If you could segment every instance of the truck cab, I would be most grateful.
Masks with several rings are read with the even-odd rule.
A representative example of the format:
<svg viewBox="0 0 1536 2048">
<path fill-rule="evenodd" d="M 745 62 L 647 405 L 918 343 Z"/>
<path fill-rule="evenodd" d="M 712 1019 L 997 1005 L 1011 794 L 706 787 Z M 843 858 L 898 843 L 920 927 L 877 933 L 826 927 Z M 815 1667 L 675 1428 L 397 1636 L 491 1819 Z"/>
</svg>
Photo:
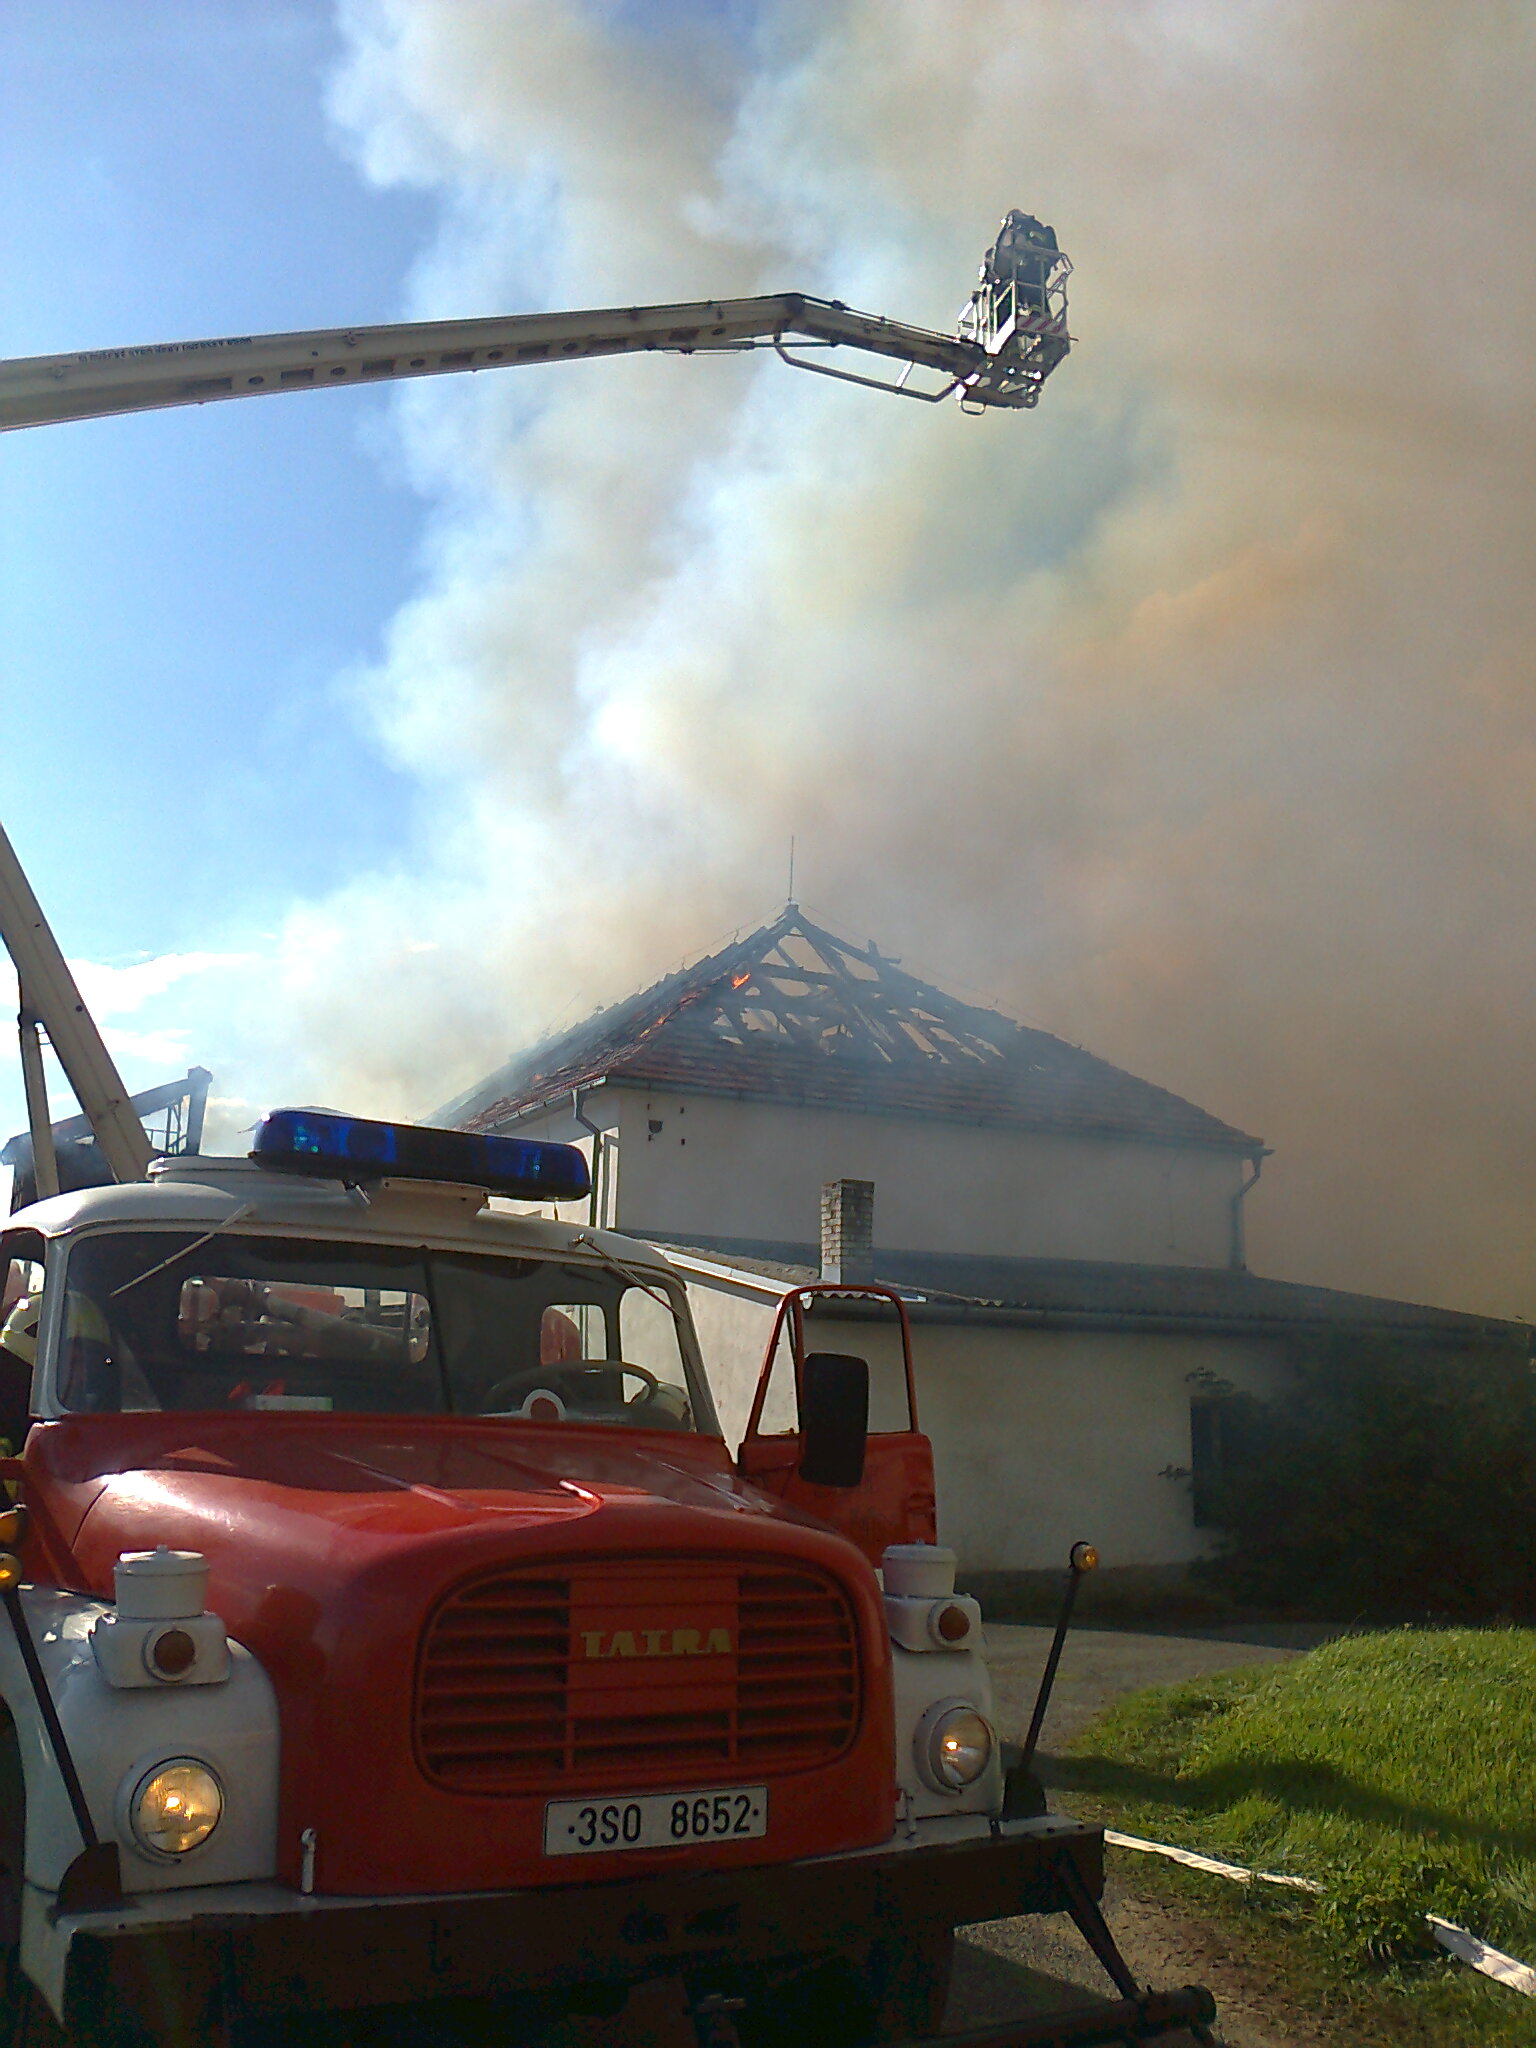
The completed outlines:
<svg viewBox="0 0 1536 2048">
<path fill-rule="evenodd" d="M 1103 1882 L 1100 1832 L 1036 1812 L 1011 1819 L 975 1605 L 953 1595 L 953 1558 L 929 1540 L 879 1550 L 880 1460 L 864 1469 L 857 1360 L 796 1356 L 799 1428 L 735 1457 L 722 1438 L 681 1281 L 654 1247 L 508 1206 L 583 1193 L 586 1162 L 574 1149 L 280 1111 L 261 1126 L 250 1159 L 165 1159 L 142 1182 L 63 1194 L 14 1214 L 0 1244 L 34 1341 L 29 1428 L 0 1468 L 15 1506 L 0 1515 L 0 1588 L 0 1935 L 16 1989 L 82 2041 L 222 2039 L 259 2020 L 451 1999 L 602 2011 L 613 2040 L 636 1987 L 668 1985 L 682 2038 L 760 2039 L 834 1998 L 850 2041 L 936 2028 L 954 1925 L 1096 1896 Z"/>
</svg>

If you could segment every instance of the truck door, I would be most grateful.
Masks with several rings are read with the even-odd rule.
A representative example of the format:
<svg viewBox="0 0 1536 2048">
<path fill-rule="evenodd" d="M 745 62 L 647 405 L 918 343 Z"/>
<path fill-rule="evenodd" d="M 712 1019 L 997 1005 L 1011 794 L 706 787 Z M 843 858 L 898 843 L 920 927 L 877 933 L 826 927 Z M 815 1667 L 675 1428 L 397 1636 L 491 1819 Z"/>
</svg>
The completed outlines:
<svg viewBox="0 0 1536 2048">
<path fill-rule="evenodd" d="M 919 1430 L 909 1318 L 904 1300 L 890 1288 L 814 1283 L 786 1294 L 778 1309 L 737 1462 L 742 1477 L 845 1534 L 876 1566 L 889 1543 L 936 1542 L 935 1489 L 931 1443 Z M 892 1314 L 899 1336 L 901 1353 L 895 1415 L 878 1416 L 890 1426 L 873 1428 L 868 1435 L 863 1479 L 855 1488 L 813 1484 L 799 1473 L 804 1441 L 798 1421 L 807 1345 L 807 1317 L 818 1301 L 867 1305 L 875 1315 Z"/>
</svg>

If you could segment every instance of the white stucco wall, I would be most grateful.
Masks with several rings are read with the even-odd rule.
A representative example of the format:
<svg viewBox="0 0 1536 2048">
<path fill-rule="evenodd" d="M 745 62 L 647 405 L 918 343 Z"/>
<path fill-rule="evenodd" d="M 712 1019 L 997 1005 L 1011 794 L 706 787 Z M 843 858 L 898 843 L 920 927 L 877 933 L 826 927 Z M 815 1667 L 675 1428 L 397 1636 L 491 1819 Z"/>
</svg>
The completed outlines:
<svg viewBox="0 0 1536 2048">
<path fill-rule="evenodd" d="M 619 1098 L 618 1227 L 644 1234 L 815 1243 L 821 1184 L 841 1176 L 874 1181 L 876 1244 L 888 1249 L 1220 1266 L 1230 1259 L 1231 1201 L 1243 1176 L 1243 1161 L 1220 1151 L 1007 1130 L 623 1088 L 593 1091 L 592 1114 L 604 1094 Z"/>
<path fill-rule="evenodd" d="M 1206 1553 L 1209 1538 L 1193 1524 L 1188 1485 L 1158 1475 L 1190 1464 L 1190 1374 L 1202 1369 L 1261 1396 L 1279 1389 L 1285 1370 L 1279 1343 L 1264 1339 L 1037 1330 L 970 1323 L 914 1325 L 920 1420 L 934 1446 L 940 1536 L 972 1571 L 1048 1570 L 1063 1567 L 1072 1541 L 1095 1541 L 1106 1569 L 1181 1564 Z M 723 1426 L 733 1448 L 741 1435 L 771 1321 L 772 1304 L 693 1280 L 689 1291 Z M 827 1318 L 819 1337 L 825 1347 L 869 1356 L 877 1382 L 892 1379 L 897 1347 L 893 1326 Z"/>
<path fill-rule="evenodd" d="M 1189 1374 L 1201 1367 L 1247 1391 L 1264 1394 L 1278 1389 L 1284 1370 L 1278 1346 L 1265 1340 L 938 1327 L 921 1332 L 921 1418 L 934 1443 L 941 1537 L 976 1571 L 1063 1567 L 1072 1541 L 1093 1540 L 1107 1568 L 1175 1565 L 1207 1553 L 1210 1539 L 1194 1527 L 1188 1485 L 1158 1476 L 1167 1469 L 1190 1465 Z"/>
</svg>

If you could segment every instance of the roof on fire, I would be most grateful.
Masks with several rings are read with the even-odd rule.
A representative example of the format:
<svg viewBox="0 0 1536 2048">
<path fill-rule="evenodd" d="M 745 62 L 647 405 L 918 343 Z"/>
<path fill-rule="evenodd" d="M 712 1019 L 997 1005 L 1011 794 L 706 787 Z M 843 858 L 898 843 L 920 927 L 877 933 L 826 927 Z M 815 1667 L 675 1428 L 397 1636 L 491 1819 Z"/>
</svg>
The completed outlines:
<svg viewBox="0 0 1536 2048">
<path fill-rule="evenodd" d="M 1261 1140 L 1059 1038 L 959 1000 L 907 972 L 872 942 L 862 948 L 810 922 L 793 902 L 773 923 L 522 1053 L 431 1119 L 475 1131 L 494 1131 L 541 1105 L 600 1081 L 830 1109 L 1216 1148 L 1248 1156 L 1263 1150 Z"/>
</svg>

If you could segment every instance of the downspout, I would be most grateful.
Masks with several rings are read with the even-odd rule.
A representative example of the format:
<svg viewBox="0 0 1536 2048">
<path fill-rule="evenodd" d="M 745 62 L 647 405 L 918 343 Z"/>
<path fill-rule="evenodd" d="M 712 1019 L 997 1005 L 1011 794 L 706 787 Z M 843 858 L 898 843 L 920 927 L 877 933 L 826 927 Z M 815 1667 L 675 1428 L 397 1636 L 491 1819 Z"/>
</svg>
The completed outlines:
<svg viewBox="0 0 1536 2048">
<path fill-rule="evenodd" d="M 1259 1180 L 1266 1151 L 1261 1150 L 1251 1155 L 1252 1173 L 1231 1198 L 1230 1207 L 1229 1269 L 1237 1271 L 1247 1271 L 1243 1202 Z"/>
<path fill-rule="evenodd" d="M 580 1088 L 572 1090 L 572 1112 L 574 1120 L 593 1137 L 593 1152 L 588 1224 L 591 1229 L 601 1227 L 602 1199 L 606 1191 L 607 1152 L 602 1131 L 584 1113 Z"/>
</svg>

